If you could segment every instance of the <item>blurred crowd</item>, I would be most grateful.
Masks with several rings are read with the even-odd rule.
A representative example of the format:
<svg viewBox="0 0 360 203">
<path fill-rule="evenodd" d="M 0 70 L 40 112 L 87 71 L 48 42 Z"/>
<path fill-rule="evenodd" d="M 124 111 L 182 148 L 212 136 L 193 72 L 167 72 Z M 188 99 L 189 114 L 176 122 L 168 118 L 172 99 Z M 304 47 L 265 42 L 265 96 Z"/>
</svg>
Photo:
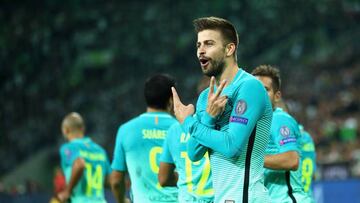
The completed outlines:
<svg viewBox="0 0 360 203">
<path fill-rule="evenodd" d="M 316 145 L 317 157 L 318 166 L 325 165 L 338 164 L 348 168 L 350 176 L 360 177 L 360 63 L 349 67 L 343 68 L 336 70 L 324 70 L 314 75 L 312 84 L 304 84 L 306 80 L 302 83 L 298 83 L 296 88 L 291 87 L 288 89 L 289 97 L 287 101 L 292 112 L 301 124 L 302 122 L 306 129 L 312 136 Z M 323 175 L 320 170 L 319 176 Z"/>
</svg>

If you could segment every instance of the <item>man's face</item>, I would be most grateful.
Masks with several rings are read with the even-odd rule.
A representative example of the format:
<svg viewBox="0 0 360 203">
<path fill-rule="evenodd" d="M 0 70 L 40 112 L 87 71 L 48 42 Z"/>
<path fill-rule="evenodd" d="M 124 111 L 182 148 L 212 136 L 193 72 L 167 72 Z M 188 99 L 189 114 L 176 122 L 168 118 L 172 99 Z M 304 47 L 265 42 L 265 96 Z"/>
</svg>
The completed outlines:
<svg viewBox="0 0 360 203">
<path fill-rule="evenodd" d="M 201 67 L 204 74 L 208 76 L 215 76 L 221 75 L 225 66 L 225 48 L 222 37 L 220 32 L 216 30 L 203 30 L 198 33 L 197 48 L 197 56 L 200 62 Z"/>
<path fill-rule="evenodd" d="M 272 85 L 272 79 L 270 77 L 266 76 L 256 76 L 257 79 L 261 81 L 265 88 L 271 101 L 273 107 L 274 107 L 276 103 L 279 98 L 280 92 L 279 91 L 275 92 Z"/>
<path fill-rule="evenodd" d="M 69 130 L 67 126 L 65 125 L 64 124 L 61 128 L 62 133 L 64 138 L 67 140 L 68 140 L 68 134 Z"/>
</svg>

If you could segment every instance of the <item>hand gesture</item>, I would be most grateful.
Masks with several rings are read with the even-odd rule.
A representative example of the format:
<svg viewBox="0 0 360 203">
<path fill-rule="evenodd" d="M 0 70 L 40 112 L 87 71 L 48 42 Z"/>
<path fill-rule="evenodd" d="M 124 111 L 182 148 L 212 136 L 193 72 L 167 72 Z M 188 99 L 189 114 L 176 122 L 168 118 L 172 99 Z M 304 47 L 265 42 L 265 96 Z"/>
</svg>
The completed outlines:
<svg viewBox="0 0 360 203">
<path fill-rule="evenodd" d="M 225 109 L 226 104 L 228 100 L 227 95 L 221 96 L 220 95 L 224 88 L 227 82 L 224 80 L 221 82 L 215 94 L 214 92 L 215 78 L 212 76 L 210 80 L 208 100 L 206 111 L 210 116 L 215 117 L 221 114 Z"/>
<path fill-rule="evenodd" d="M 194 114 L 194 112 L 195 110 L 193 105 L 191 104 L 185 106 L 181 101 L 179 97 L 175 88 L 173 86 L 172 89 L 173 99 L 174 109 L 174 113 L 177 119 L 180 123 L 184 123 L 183 122 L 187 116 Z"/>
<path fill-rule="evenodd" d="M 70 192 L 66 189 L 57 194 L 57 198 L 61 203 L 65 202 L 69 199 L 70 195 Z"/>
</svg>

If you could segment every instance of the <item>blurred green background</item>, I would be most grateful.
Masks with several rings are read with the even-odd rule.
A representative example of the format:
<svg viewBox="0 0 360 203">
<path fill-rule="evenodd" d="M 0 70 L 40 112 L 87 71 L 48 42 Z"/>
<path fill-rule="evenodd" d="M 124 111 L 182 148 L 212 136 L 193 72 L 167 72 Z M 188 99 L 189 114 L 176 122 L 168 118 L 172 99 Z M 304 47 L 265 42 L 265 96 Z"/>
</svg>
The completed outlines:
<svg viewBox="0 0 360 203">
<path fill-rule="evenodd" d="M 146 109 L 142 94 L 144 81 L 149 76 L 159 72 L 167 72 L 176 77 L 179 91 L 185 102 L 196 102 L 196 86 L 202 75 L 195 49 L 196 36 L 193 31 L 192 20 L 197 17 L 216 16 L 225 18 L 233 22 L 239 33 L 240 41 L 238 55 L 239 65 L 248 71 L 261 64 L 275 64 L 281 69 L 284 84 L 283 93 L 296 117 L 314 136 L 317 144 L 327 153 L 331 148 L 332 141 L 340 141 L 346 145 L 347 141 L 339 134 L 344 122 L 349 118 L 354 118 L 355 127 L 351 128 L 355 133 L 350 140 L 357 143 L 359 135 L 360 34 L 360 2 L 356 0 L 302 0 L 274 1 L 269 0 L 185 1 L 135 1 L 63 0 L 15 1 L 3 0 L 0 4 L 0 177 L 5 187 L 12 187 L 27 179 L 37 181 L 42 189 L 50 190 L 52 171 L 59 162 L 57 150 L 63 141 L 60 130 L 60 122 L 68 112 L 77 111 L 85 117 L 88 135 L 105 147 L 111 158 L 117 128 L 122 123 Z"/>
</svg>

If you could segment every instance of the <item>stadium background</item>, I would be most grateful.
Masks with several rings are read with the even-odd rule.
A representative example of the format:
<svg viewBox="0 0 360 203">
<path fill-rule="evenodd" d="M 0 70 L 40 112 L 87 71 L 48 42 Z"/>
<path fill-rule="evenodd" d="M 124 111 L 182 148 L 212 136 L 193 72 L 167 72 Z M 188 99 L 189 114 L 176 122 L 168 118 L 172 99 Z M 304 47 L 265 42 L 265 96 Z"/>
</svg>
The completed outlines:
<svg viewBox="0 0 360 203">
<path fill-rule="evenodd" d="M 313 136 L 316 143 L 319 169 L 315 186 L 315 193 L 319 202 L 328 202 L 338 200 L 345 202 L 360 202 L 360 197 L 355 188 L 360 188 L 360 75 L 360 0 L 300 0 L 278 1 L 263 0 L 193 1 L 168 1 L 164 0 L 150 1 L 45 0 L 33 1 L 15 1 L 3 0 L 0 5 L 0 202 L 45 202 L 54 191 L 53 181 L 56 168 L 59 164 L 58 147 L 64 142 L 60 130 L 60 123 L 64 115 L 71 111 L 77 111 L 83 115 L 86 121 L 88 135 L 105 147 L 111 158 L 117 129 L 121 123 L 146 110 L 142 97 L 142 89 L 145 78 L 157 72 L 168 72 L 177 78 L 179 92 L 186 102 L 195 102 L 197 84 L 202 75 L 195 53 L 195 39 L 192 24 L 194 18 L 205 16 L 217 16 L 226 18 L 233 22 L 238 30 L 240 38 L 238 54 L 239 65 L 249 71 L 259 64 L 275 64 L 282 70 L 283 94 L 293 114 Z"/>
</svg>

